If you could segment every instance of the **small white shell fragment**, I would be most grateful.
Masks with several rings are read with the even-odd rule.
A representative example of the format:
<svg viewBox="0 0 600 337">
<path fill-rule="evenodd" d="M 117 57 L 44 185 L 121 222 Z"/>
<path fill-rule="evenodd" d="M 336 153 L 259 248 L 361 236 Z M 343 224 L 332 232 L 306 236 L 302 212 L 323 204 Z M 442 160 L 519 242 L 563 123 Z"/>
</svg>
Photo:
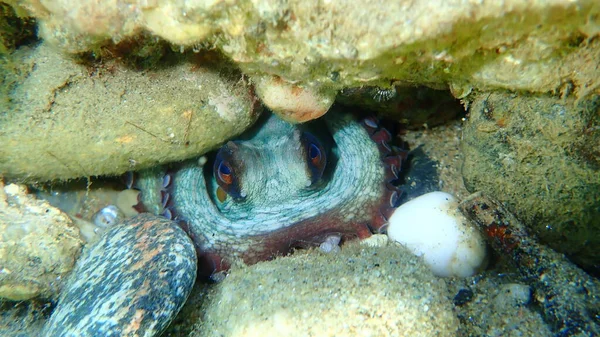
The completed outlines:
<svg viewBox="0 0 600 337">
<path fill-rule="evenodd" d="M 113 205 L 109 205 L 96 212 L 92 217 L 92 222 L 98 227 L 102 228 L 106 228 L 112 226 L 116 224 L 123 219 L 122 214 L 118 207 Z"/>
<path fill-rule="evenodd" d="M 331 235 L 326 238 L 325 241 L 320 244 L 319 248 L 322 252 L 327 253 L 336 253 L 340 251 L 340 247 L 339 245 L 341 240 L 341 236 L 337 235 Z"/>
<path fill-rule="evenodd" d="M 457 208 L 458 204 L 453 196 L 444 192 L 431 192 L 418 197 L 403 204 L 390 217 L 387 231 L 390 239 L 401 244 L 418 256 L 422 256 L 425 262 L 435 275 L 442 277 L 466 277 L 471 276 L 484 267 L 486 262 L 486 246 L 483 238 L 476 228 L 472 227 L 467 220 Z"/>
<path fill-rule="evenodd" d="M 499 312 L 510 310 L 511 307 L 527 305 L 531 300 L 532 291 L 531 287 L 525 284 L 513 283 L 509 283 L 507 284 L 503 284 L 498 288 L 497 293 L 493 300 L 494 308 Z"/>
<path fill-rule="evenodd" d="M 365 246 L 372 247 L 383 247 L 387 246 L 389 239 L 385 234 L 375 234 L 365 239 L 360 240 L 360 244 Z"/>
</svg>

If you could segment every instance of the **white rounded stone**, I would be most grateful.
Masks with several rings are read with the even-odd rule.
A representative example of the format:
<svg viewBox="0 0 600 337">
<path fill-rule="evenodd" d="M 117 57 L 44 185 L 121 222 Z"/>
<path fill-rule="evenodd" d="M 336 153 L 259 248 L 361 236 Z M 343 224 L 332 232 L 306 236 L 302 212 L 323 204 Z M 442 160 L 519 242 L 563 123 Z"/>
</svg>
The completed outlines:
<svg viewBox="0 0 600 337">
<path fill-rule="evenodd" d="M 458 204 L 453 196 L 444 192 L 431 192 L 418 197 L 403 204 L 393 213 L 389 220 L 388 235 L 390 239 L 399 243 L 411 250 L 415 255 L 423 257 L 424 261 L 437 276 L 446 277 L 469 277 L 485 266 L 486 260 L 486 246 L 483 238 L 477 229 L 470 226 L 467 220 L 457 208 Z"/>
</svg>

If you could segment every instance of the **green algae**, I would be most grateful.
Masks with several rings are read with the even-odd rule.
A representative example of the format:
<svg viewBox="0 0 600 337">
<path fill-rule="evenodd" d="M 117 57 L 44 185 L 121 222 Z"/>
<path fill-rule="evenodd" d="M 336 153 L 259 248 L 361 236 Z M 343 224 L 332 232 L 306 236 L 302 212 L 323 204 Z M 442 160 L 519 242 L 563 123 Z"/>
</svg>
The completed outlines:
<svg viewBox="0 0 600 337">
<path fill-rule="evenodd" d="M 212 288 L 202 303 L 202 318 L 189 336 L 257 336 L 261 335 L 314 336 L 372 335 L 383 336 L 454 336 L 458 327 L 458 323 L 446 294 L 447 290 L 443 279 L 435 278 L 419 259 L 403 248 L 395 244 L 383 247 L 370 247 L 356 243 L 346 244 L 339 253 L 328 254 L 312 251 L 307 254 L 300 253 L 247 267 L 240 266 L 234 267 L 226 279 Z"/>
<path fill-rule="evenodd" d="M 462 171 L 467 188 L 471 191 L 482 191 L 502 201 L 544 242 L 559 251 L 565 253 L 582 266 L 594 269 L 600 261 L 600 254 L 596 248 L 600 245 L 600 224 L 597 220 L 600 216 L 600 172 L 598 168 L 600 135 L 596 131 L 598 125 L 599 99 L 578 101 L 573 98 L 565 98 L 562 102 L 551 97 L 499 92 L 477 94 L 470 107 L 469 118 L 463 133 L 463 149 L 465 160 Z"/>
<path fill-rule="evenodd" d="M 117 174 L 196 156 L 212 149 L 246 129 L 258 117 L 260 110 L 248 85 L 235 70 L 213 64 L 208 69 L 206 61 L 193 59 L 170 65 L 139 69 L 127 67 L 117 60 L 108 61 L 92 67 L 64 55 L 44 43 L 32 48 L 22 48 L 13 55 L 19 60 L 13 83 L 0 115 L 0 171 L 5 177 L 29 182 Z"/>
</svg>

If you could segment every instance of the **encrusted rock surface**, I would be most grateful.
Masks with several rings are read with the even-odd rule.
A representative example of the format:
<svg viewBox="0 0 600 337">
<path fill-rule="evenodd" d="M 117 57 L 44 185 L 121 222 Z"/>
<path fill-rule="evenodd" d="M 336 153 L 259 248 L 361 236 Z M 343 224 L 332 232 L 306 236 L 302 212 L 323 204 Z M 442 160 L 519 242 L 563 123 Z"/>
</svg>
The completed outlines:
<svg viewBox="0 0 600 337">
<path fill-rule="evenodd" d="M 66 336 L 158 336 L 168 325 L 186 301 L 196 278 L 196 255 L 192 242 L 178 225 L 172 221 L 147 214 L 142 214 L 109 229 L 97 243 L 86 248 L 68 281 L 55 309 L 41 336 L 49 337 Z"/>
<path fill-rule="evenodd" d="M 303 121 L 325 113 L 339 90 L 370 85 L 392 89 L 396 85 L 421 85 L 450 90 L 456 98 L 465 98 L 474 92 L 502 89 L 569 95 L 582 99 L 598 93 L 600 86 L 600 39 L 600 3 L 594 0 L 561 0 L 541 1 L 509 0 L 501 2 L 441 1 L 335 1 L 329 2 L 296 0 L 288 1 L 263 0 L 125 1 L 100 2 L 91 0 L 43 2 L 33 0 L 9 1 L 21 16 L 30 15 L 38 20 L 40 37 L 64 51 L 93 55 L 103 60 L 140 57 L 147 63 L 143 72 L 121 67 L 121 62 L 103 64 L 102 76 L 90 76 L 90 70 L 39 52 L 38 59 L 16 55 L 25 59 L 23 80 L 8 100 L 18 104 L 7 108 L 11 113 L 0 121 L 0 126 L 13 126 L 19 130 L 0 131 L 0 141 L 10 140 L 12 152 L 0 153 L 11 160 L 0 166 L 0 172 L 23 179 L 62 179 L 100 174 L 115 174 L 198 155 L 241 132 L 253 121 L 252 96 L 243 81 L 218 78 L 219 73 L 187 63 L 166 67 L 162 55 L 168 53 L 157 36 L 171 43 L 171 49 L 186 51 L 218 50 L 252 80 L 265 104 L 288 120 Z M 49 170 L 39 169 L 27 155 L 17 158 L 24 153 L 56 164 Z M 40 129 L 50 141 L 39 144 L 30 140 L 39 138 Z M 80 151 L 71 150 L 67 144 L 77 144 Z M 223 92 L 234 92 L 230 98 Z"/>
<path fill-rule="evenodd" d="M 482 191 L 506 204 L 517 217 L 528 225 L 531 232 L 553 248 L 566 254 L 579 264 L 596 273 L 600 272 L 600 221 L 600 132 L 600 99 L 578 101 L 568 97 L 561 101 L 549 97 L 499 92 L 478 94 L 470 106 L 469 118 L 464 128 L 462 145 L 465 159 L 462 171 L 466 187 L 472 192 Z"/>
<path fill-rule="evenodd" d="M 464 129 L 465 182 L 469 188 L 493 194 L 521 218 L 542 240 L 589 269 L 600 271 L 598 214 L 600 154 L 599 113 L 584 107 L 600 90 L 600 4 L 597 0 L 415 1 L 410 0 L 338 1 L 301 0 L 77 1 L 8 0 L 21 18 L 34 16 L 43 42 L 38 46 L 11 43 L 6 50 L 15 52 L 0 60 L 0 154 L 0 173 L 26 182 L 120 173 L 196 156 L 239 134 L 256 119 L 257 111 L 250 81 L 265 104 L 297 122 L 324 114 L 338 91 L 364 90 L 371 101 L 407 86 L 420 85 L 449 91 L 472 108 Z M 370 333 L 378 335 L 454 335 L 458 324 L 446 297 L 443 282 L 424 275 L 416 261 L 386 252 L 385 259 L 366 250 L 353 255 L 343 250 L 341 255 L 306 259 L 296 256 L 233 271 L 223 284 L 217 284 L 196 314 L 205 319 L 196 328 L 196 335 L 259 333 L 332 335 Z M 490 309 L 493 296 L 489 294 L 460 317 L 462 328 L 479 324 L 476 334 L 546 333 L 538 314 L 518 304 Z M 233 63 L 222 67 L 203 58 L 207 49 L 216 49 Z M 92 64 L 82 65 L 48 47 L 95 59 Z M 93 333 L 102 334 L 106 327 L 94 312 L 80 320 L 101 324 Z M 380 111 L 394 111 L 394 99 L 377 103 Z M 452 166 L 453 158 L 440 156 L 440 173 Z M 154 308 L 166 299 L 159 296 L 144 303 Z M 71 304 L 76 305 L 82 294 L 74 290 Z M 121 328 L 134 321 L 126 312 Z M 131 59 L 141 60 L 143 67 L 131 67 Z M 171 49 L 185 52 L 175 60 Z M 403 119 L 409 113 L 398 105 Z M 144 330 L 159 334 L 159 328 Z M 57 313 L 70 311 L 59 306 Z M 433 120 L 443 120 L 437 112 Z"/>
<path fill-rule="evenodd" d="M 79 52 L 138 36 L 140 31 L 161 37 L 177 46 L 192 48 L 216 47 L 237 64 L 249 75 L 275 75 L 285 80 L 318 90 L 324 87 L 337 89 L 367 84 L 388 85 L 396 81 L 452 88 L 457 97 L 465 96 L 472 88 L 501 88 L 546 92 L 568 88 L 583 96 L 598 89 L 598 69 L 595 65 L 600 54 L 600 42 L 594 38 L 600 31 L 598 19 L 600 4 L 595 0 L 568 0 L 444 1 L 380 0 L 374 1 L 264 0 L 124 1 L 100 2 L 92 0 L 79 1 L 76 6 L 66 0 L 47 3 L 34 0 L 13 1 L 8 3 L 18 4 L 39 20 L 41 37 L 70 52 Z"/>
<path fill-rule="evenodd" d="M 576 266 L 563 255 L 539 243 L 535 236 L 530 235 L 523 224 L 498 201 L 479 192 L 465 198 L 458 207 L 464 215 L 471 220 L 482 233 L 493 250 L 507 260 L 518 272 L 522 280 L 530 285 L 533 290 L 536 305 L 556 336 L 572 337 L 591 337 L 600 335 L 600 324 L 598 320 L 600 287 L 600 281 Z M 523 294 L 522 300 L 528 301 L 529 294 Z M 501 309 L 502 303 L 498 302 L 497 309 Z"/>
<path fill-rule="evenodd" d="M 548 337 L 557 336 L 552 331 L 550 326 L 545 322 L 536 305 L 531 303 L 531 294 L 525 292 L 531 288 L 524 284 L 510 283 L 514 276 L 509 272 L 500 272 L 496 271 L 488 271 L 482 275 L 461 279 L 457 278 L 449 280 L 448 287 L 451 291 L 455 308 L 455 312 L 461 322 L 460 330 L 457 336 L 525 336 Z M 515 293 L 519 290 L 523 292 Z"/>
<path fill-rule="evenodd" d="M 45 298 L 51 298 L 56 297 L 64 278 L 71 271 L 80 252 L 83 243 L 78 230 L 67 215 L 58 209 L 52 206 L 46 201 L 38 200 L 33 196 L 28 194 L 26 188 L 21 185 L 12 184 L 5 186 L 0 178 L 0 297 L 17 301 L 29 299 L 38 296 Z"/>
<path fill-rule="evenodd" d="M 193 60 L 182 57 L 171 64 L 167 61 L 158 68 L 139 70 L 115 61 L 86 65 L 62 54 L 45 43 L 41 43 L 32 49 L 25 47 L 11 55 L 14 66 L 3 80 L 3 84 L 14 88 L 7 97 L 0 97 L 0 107 L 7 112 L 0 115 L 0 171 L 5 177 L 29 182 L 116 174 L 191 157 L 210 150 L 246 129 L 258 117 L 260 108 L 251 89 L 241 75 L 230 69 L 223 69 L 219 63 L 197 57 Z"/>
<path fill-rule="evenodd" d="M 211 290 L 201 309 L 205 311 L 192 336 L 254 336 L 259 335 L 280 336 L 454 336 L 458 327 L 458 321 L 446 296 L 446 286 L 443 280 L 435 278 L 419 259 L 400 246 L 370 247 L 365 245 L 351 244 L 343 247 L 339 253 L 327 254 L 297 254 L 243 268 L 234 268 L 224 280 Z"/>
</svg>

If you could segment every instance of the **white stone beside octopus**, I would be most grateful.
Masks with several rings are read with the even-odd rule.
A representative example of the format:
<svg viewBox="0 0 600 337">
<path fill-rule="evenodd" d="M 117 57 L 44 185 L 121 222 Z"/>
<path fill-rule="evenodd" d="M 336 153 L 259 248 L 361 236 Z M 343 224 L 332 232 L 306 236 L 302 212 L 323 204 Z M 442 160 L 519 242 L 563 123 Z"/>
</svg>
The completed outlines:
<svg viewBox="0 0 600 337">
<path fill-rule="evenodd" d="M 390 239 L 401 244 L 418 256 L 422 256 L 424 261 L 435 275 L 443 277 L 466 277 L 471 276 L 484 268 L 487 261 L 485 241 L 477 229 L 472 226 L 457 208 L 458 204 L 453 196 L 444 192 L 431 192 L 411 200 L 400 206 L 390 217 L 387 232 Z"/>
</svg>

